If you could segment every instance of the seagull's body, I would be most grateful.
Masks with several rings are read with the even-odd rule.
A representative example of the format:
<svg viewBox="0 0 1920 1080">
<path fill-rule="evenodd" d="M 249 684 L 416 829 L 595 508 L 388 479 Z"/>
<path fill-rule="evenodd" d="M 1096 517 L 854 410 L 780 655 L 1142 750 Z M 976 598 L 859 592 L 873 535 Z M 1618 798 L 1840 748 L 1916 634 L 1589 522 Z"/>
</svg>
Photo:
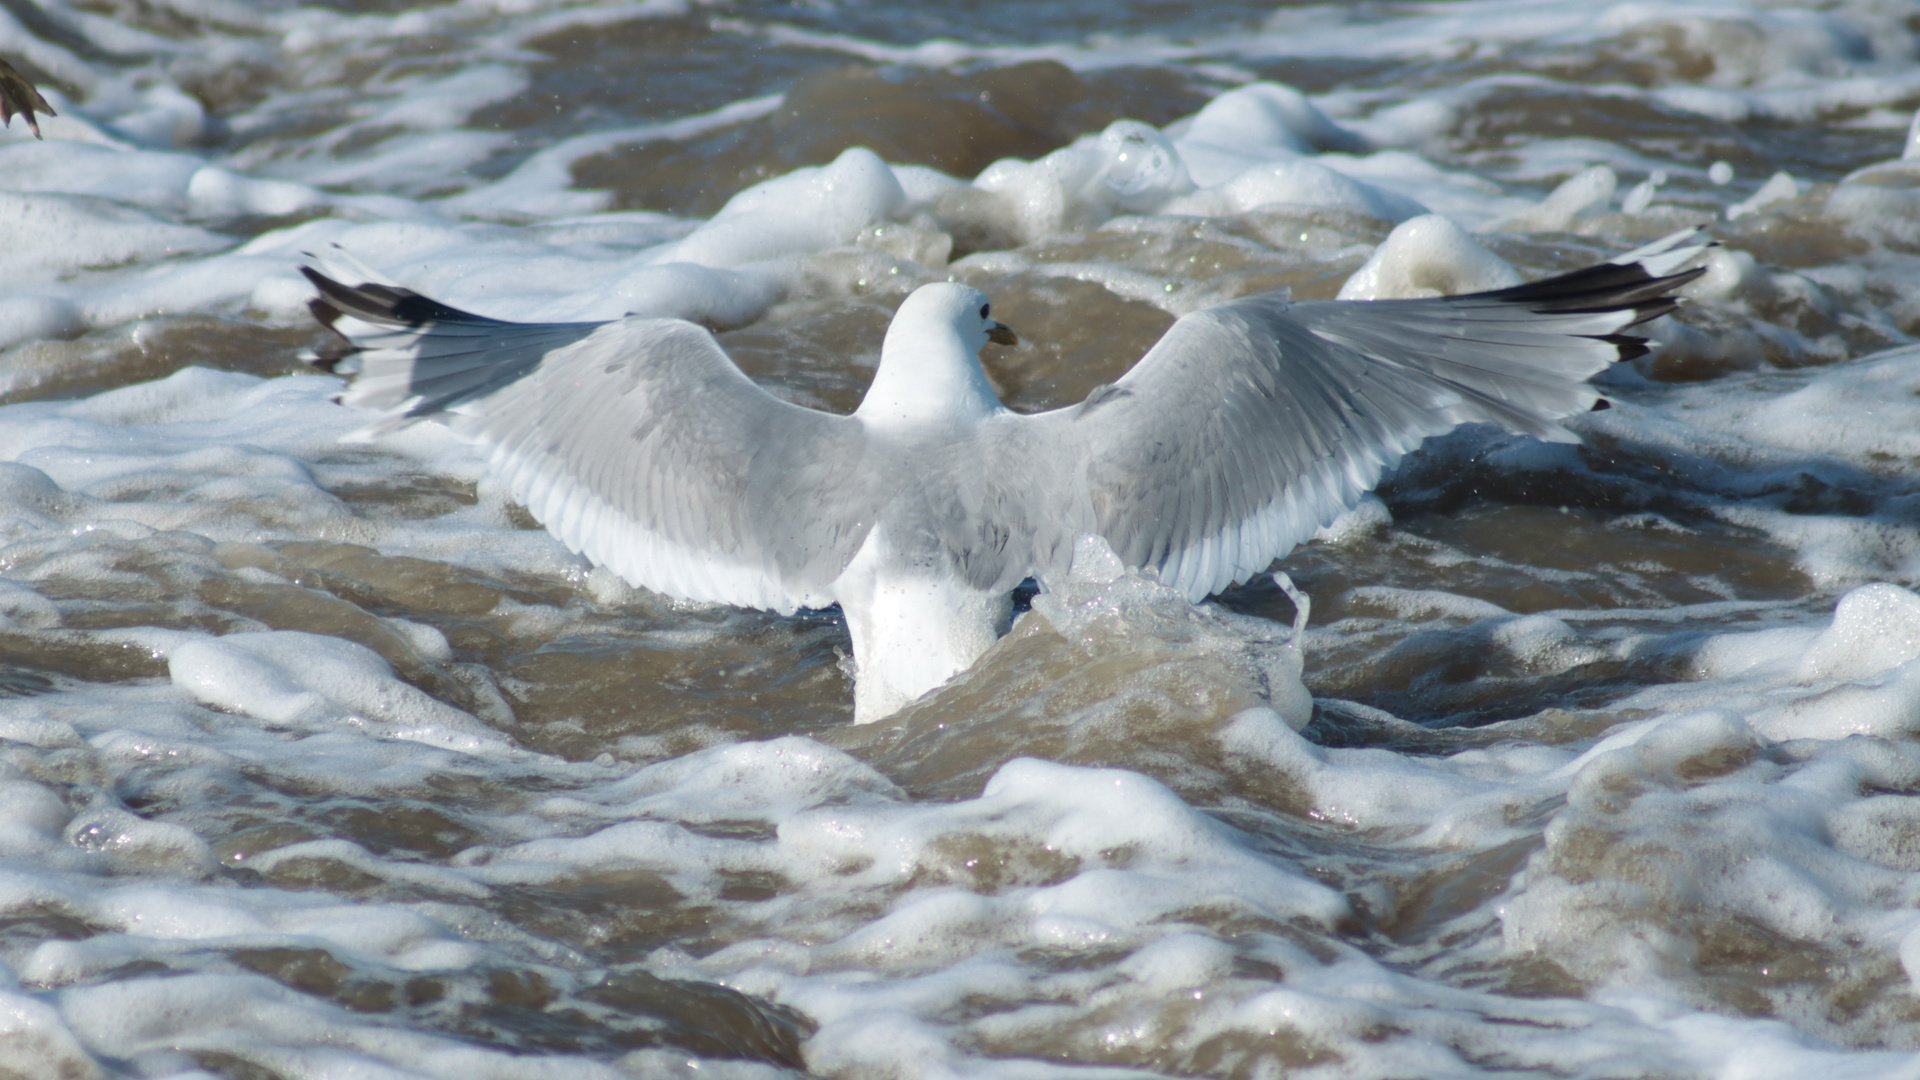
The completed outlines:
<svg viewBox="0 0 1920 1080">
<path fill-rule="evenodd" d="M 1182 317 L 1125 377 L 1073 406 L 1035 415 L 1014 414 L 997 399 L 978 358 L 988 340 L 1012 340 L 977 289 L 949 282 L 923 286 L 906 299 L 889 327 L 872 387 L 850 417 L 811 410 L 776 399 L 743 375 L 705 329 L 680 320 L 631 318 L 600 324 L 516 324 L 467 314 L 390 285 L 343 285 L 313 271 L 315 314 L 353 344 L 319 359 L 330 371 L 360 364 L 344 402 L 394 411 L 397 421 L 440 413 L 492 448 L 491 468 L 560 540 L 634 584 L 678 598 L 783 611 L 841 605 L 856 661 L 855 722 L 881 719 L 970 666 L 1006 628 L 1012 589 L 1031 576 L 1044 584 L 1068 574 L 1077 537 L 1099 535 L 1125 564 L 1151 568 L 1194 601 L 1257 573 L 1347 508 L 1422 439 L 1476 420 L 1563 442 L 1574 438 L 1554 421 L 1595 404 L 1587 377 L 1645 346 L 1623 331 L 1675 307 L 1667 293 L 1699 272 L 1673 273 L 1701 249 L 1684 233 L 1613 262 L 1510 290 L 1428 300 L 1294 303 L 1278 292 L 1231 301 Z"/>
</svg>

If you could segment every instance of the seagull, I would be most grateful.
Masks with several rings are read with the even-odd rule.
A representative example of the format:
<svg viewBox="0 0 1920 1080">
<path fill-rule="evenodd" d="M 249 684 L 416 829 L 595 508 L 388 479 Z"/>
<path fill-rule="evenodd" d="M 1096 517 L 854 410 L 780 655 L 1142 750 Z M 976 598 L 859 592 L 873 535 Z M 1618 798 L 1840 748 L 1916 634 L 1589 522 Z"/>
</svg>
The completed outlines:
<svg viewBox="0 0 1920 1080">
<path fill-rule="evenodd" d="M 1018 343 L 980 290 L 953 281 L 922 285 L 903 301 L 886 332 L 874 380 L 854 413 L 844 416 L 785 402 L 746 377 L 707 329 L 686 320 L 632 317 L 605 322 L 530 324 L 486 318 L 378 280 L 347 284 L 308 266 L 314 316 L 341 338 L 307 358 L 322 370 L 353 376 L 340 402 L 387 413 L 382 430 L 431 416 L 490 449 L 489 470 L 562 543 L 633 584 L 673 598 L 791 612 L 840 605 L 855 659 L 854 723 L 881 720 L 970 667 L 1009 626 L 1012 590 L 1031 577 L 1044 588 L 1072 573 L 1077 542 L 1098 537 L 1125 566 L 1148 569 L 1193 602 L 1257 574 L 1346 510 L 1426 438 L 1478 421 L 1552 441 L 1578 441 L 1556 421 L 1605 404 L 1587 378 L 1649 348 L 1628 329 L 1676 309 L 1674 290 L 1705 271 L 1683 268 L 1708 246 L 1689 230 L 1596 266 L 1513 287 L 1452 297 L 1371 301 L 1292 301 L 1284 290 L 1230 300 L 1182 316 L 1126 375 L 1067 408 L 1021 415 L 1001 404 L 979 361 L 982 347 Z"/>
</svg>

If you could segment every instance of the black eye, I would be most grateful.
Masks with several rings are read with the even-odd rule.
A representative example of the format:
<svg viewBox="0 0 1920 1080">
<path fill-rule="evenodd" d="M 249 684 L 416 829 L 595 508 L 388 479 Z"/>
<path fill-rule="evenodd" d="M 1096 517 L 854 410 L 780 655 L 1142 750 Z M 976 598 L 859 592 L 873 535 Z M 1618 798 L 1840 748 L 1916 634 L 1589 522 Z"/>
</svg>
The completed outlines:
<svg viewBox="0 0 1920 1080">
<path fill-rule="evenodd" d="M 989 318 L 990 304 L 983 304 L 980 310 L 980 316 L 984 319 Z"/>
</svg>

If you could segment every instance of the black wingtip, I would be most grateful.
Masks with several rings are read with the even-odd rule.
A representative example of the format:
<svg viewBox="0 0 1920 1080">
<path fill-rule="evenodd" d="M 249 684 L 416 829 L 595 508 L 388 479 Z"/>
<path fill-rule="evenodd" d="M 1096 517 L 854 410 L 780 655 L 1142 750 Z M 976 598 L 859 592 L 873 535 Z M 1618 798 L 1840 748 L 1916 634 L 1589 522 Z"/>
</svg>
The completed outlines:
<svg viewBox="0 0 1920 1080">
<path fill-rule="evenodd" d="M 403 287 L 367 282 L 350 286 L 334 280 L 310 266 L 302 265 L 300 271 L 322 295 L 308 305 L 324 325 L 334 330 L 334 321 L 346 314 L 369 322 L 417 328 L 435 322 L 493 323 L 497 321 L 446 305 Z M 324 316 L 316 305 L 325 302 L 332 319 Z"/>
<path fill-rule="evenodd" d="M 1651 276 L 1640 263 L 1625 264 L 1603 263 L 1530 283 L 1474 295 L 1474 299 L 1526 303 L 1538 312 L 1575 314 L 1633 309 L 1647 312 L 1641 322 L 1673 310 L 1678 301 L 1668 294 L 1705 274 L 1703 266 L 1660 277 Z"/>
<path fill-rule="evenodd" d="M 308 310 L 321 325 L 335 335 L 335 340 L 317 348 L 309 355 L 304 355 L 300 358 L 314 368 L 335 375 L 339 366 L 346 358 L 360 351 L 335 325 L 344 312 L 329 299 L 346 288 L 309 267 L 303 266 L 299 270 L 323 293 L 307 302 Z"/>
<path fill-rule="evenodd" d="M 1683 301 L 1672 292 L 1704 275 L 1706 267 L 1696 267 L 1663 276 L 1653 276 L 1640 261 L 1628 263 L 1604 263 L 1515 287 L 1476 294 L 1472 298 L 1507 303 L 1522 303 L 1539 314 L 1577 314 L 1631 312 L 1623 331 L 1676 311 Z M 1618 332 L 1596 336 L 1592 338 L 1617 347 L 1617 361 L 1631 361 L 1652 352 L 1645 339 L 1635 334 Z"/>
<path fill-rule="evenodd" d="M 1617 333 L 1606 335 L 1586 335 L 1591 340 L 1600 341 L 1615 347 L 1618 352 L 1616 360 L 1620 362 L 1629 361 L 1649 354 L 1652 350 L 1645 339 L 1634 334 Z M 1646 321 L 1640 318 L 1636 323 Z"/>
</svg>

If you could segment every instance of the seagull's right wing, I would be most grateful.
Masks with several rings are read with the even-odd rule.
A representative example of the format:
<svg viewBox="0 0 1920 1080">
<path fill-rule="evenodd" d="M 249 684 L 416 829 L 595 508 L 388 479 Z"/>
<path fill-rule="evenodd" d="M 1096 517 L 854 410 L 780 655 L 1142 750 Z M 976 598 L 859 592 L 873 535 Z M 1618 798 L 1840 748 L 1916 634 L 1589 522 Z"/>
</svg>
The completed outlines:
<svg viewBox="0 0 1920 1080">
<path fill-rule="evenodd" d="M 1629 328 L 1675 308 L 1670 292 L 1702 271 L 1676 272 L 1706 247 L 1689 231 L 1610 262 L 1532 284 L 1478 294 L 1415 300 L 1291 302 L 1281 293 L 1226 302 L 1182 317 L 1129 373 L 1077 406 L 1031 417 L 1008 417 L 997 445 L 1005 467 L 1033 477 L 1025 519 L 1044 524 L 1033 532 L 1032 566 L 1042 576 L 1064 573 L 1077 533 L 1097 532 L 1128 565 L 1156 567 L 1164 580 L 1196 600 L 1255 574 L 1350 506 L 1395 462 L 1428 437 L 1475 420 L 1558 441 L 1573 441 L 1556 420 L 1591 407 L 1598 395 L 1585 381 L 1611 362 L 1646 351 Z"/>
<path fill-rule="evenodd" d="M 360 365 L 344 402 L 400 411 L 399 420 L 445 412 L 455 429 L 492 447 L 491 467 L 523 505 L 564 543 L 636 584 L 674 597 L 788 611 L 832 603 L 826 589 L 855 554 L 874 519 L 873 503 L 854 468 L 863 447 L 858 421 L 782 402 L 745 377 L 705 329 L 680 320 L 631 318 L 602 324 L 518 324 L 471 315 L 393 285 L 344 285 L 308 269 L 322 295 L 310 305 L 321 322 L 347 336 L 351 348 L 324 350 L 315 361 L 330 371 Z"/>
</svg>

